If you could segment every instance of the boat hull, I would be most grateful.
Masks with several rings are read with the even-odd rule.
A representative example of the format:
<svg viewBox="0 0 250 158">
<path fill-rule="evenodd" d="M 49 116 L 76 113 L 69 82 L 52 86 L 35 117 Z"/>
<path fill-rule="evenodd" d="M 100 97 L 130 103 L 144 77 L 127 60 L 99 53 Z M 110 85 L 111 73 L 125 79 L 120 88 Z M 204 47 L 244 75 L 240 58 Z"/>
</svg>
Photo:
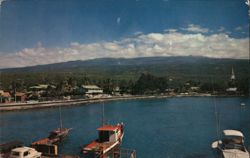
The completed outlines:
<svg viewBox="0 0 250 158">
<path fill-rule="evenodd" d="M 50 142 L 50 143 L 55 144 L 57 144 L 61 142 L 68 136 L 69 132 L 71 129 L 72 128 L 65 128 L 61 129 L 57 129 L 51 132 L 50 136 L 48 137 Z"/>
</svg>

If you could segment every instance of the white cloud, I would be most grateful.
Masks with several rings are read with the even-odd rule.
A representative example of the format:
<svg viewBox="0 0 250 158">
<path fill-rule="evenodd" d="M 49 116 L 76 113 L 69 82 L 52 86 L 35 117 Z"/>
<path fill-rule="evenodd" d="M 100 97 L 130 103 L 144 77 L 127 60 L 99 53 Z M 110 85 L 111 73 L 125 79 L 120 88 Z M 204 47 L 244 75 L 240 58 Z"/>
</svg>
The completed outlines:
<svg viewBox="0 0 250 158">
<path fill-rule="evenodd" d="M 177 29 L 165 29 L 164 32 L 174 33 L 177 32 Z"/>
<path fill-rule="evenodd" d="M 7 0 L 0 0 L 0 6 L 3 4 L 1 3 Z"/>
<path fill-rule="evenodd" d="M 220 27 L 218 30 L 218 32 L 222 32 L 226 30 L 225 29 L 224 27 Z"/>
<path fill-rule="evenodd" d="M 242 29 L 243 28 L 239 26 L 234 29 L 237 31 L 241 31 Z"/>
<path fill-rule="evenodd" d="M 249 0 L 246 0 L 245 4 L 249 6 L 250 6 L 250 4 Z"/>
<path fill-rule="evenodd" d="M 119 16 L 116 21 L 118 25 L 119 23 L 120 25 L 121 18 Z"/>
<path fill-rule="evenodd" d="M 207 33 L 210 31 L 206 28 L 202 28 L 201 26 L 192 24 L 189 24 L 187 28 L 183 28 L 181 29 L 189 32 L 200 33 Z"/>
<path fill-rule="evenodd" d="M 133 34 L 136 36 L 143 34 L 143 32 L 139 31 L 138 31 Z"/>
<path fill-rule="evenodd" d="M 224 33 L 206 35 L 199 33 L 186 34 L 177 32 L 168 32 L 160 33 L 140 34 L 129 38 L 125 38 L 118 41 L 105 42 L 105 41 L 87 44 L 83 44 L 76 42 L 72 42 L 68 48 L 46 48 L 39 43 L 35 48 L 26 48 L 18 52 L 10 54 L 11 53 L 0 53 L 0 68 L 11 67 L 17 67 L 30 66 L 40 64 L 45 64 L 77 60 L 84 60 L 105 57 L 121 57 L 128 58 L 139 57 L 162 56 L 186 56 L 190 55 L 197 56 L 201 56 L 219 58 L 224 58 L 249 59 L 249 38 L 233 38 Z"/>
<path fill-rule="evenodd" d="M 2 3 L 7 0 L 0 0 L 0 13 L 1 11 Z"/>
</svg>

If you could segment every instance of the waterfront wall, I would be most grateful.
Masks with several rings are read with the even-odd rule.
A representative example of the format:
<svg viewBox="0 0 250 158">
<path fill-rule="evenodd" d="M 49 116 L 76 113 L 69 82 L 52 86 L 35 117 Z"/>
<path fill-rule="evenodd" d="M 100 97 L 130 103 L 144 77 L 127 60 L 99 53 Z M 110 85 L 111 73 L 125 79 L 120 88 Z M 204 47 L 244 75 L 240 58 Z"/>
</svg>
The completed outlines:
<svg viewBox="0 0 250 158">
<path fill-rule="evenodd" d="M 84 105 L 94 103 L 119 100 L 139 99 L 145 99 L 158 98 L 177 97 L 208 97 L 217 96 L 219 95 L 203 94 L 199 94 L 197 95 L 149 95 L 143 95 L 137 96 L 133 95 L 129 96 L 117 96 L 102 98 L 81 99 L 62 100 L 58 101 L 50 101 L 31 103 L 16 103 L 0 104 L 0 112 L 7 111 L 20 110 L 31 109 L 40 108 L 44 108 L 60 106 L 67 106 L 80 105 Z M 220 97 L 229 97 L 226 95 L 220 95 Z M 238 95 L 235 97 L 239 97 Z M 232 97 L 234 96 L 229 96 Z"/>
</svg>

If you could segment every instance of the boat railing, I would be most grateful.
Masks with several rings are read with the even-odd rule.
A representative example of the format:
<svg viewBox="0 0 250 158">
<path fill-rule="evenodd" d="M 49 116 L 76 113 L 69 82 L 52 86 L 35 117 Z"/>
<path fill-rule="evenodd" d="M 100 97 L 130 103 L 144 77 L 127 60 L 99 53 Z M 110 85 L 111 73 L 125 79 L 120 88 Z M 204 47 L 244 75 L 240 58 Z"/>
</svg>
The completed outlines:
<svg viewBox="0 0 250 158">
<path fill-rule="evenodd" d="M 122 148 L 118 149 L 120 150 L 114 151 L 114 155 L 116 155 L 113 157 L 118 158 L 136 158 L 136 150 L 132 149 Z"/>
<path fill-rule="evenodd" d="M 93 157 L 96 158 L 136 158 L 136 150 L 132 149 L 120 148 L 116 148 L 116 149 L 109 152 L 110 153 L 104 154 L 104 155 L 100 153 L 95 153 L 97 154 Z"/>
</svg>

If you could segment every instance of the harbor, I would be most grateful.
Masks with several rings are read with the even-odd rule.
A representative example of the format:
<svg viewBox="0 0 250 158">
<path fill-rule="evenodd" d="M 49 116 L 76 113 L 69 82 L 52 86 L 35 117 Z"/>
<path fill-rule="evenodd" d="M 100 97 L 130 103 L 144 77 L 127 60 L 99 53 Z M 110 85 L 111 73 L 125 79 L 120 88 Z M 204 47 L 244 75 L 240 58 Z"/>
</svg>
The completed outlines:
<svg viewBox="0 0 250 158">
<path fill-rule="evenodd" d="M 215 156 L 213 149 L 211 147 L 211 143 L 217 140 L 216 123 L 214 115 L 214 98 L 210 97 L 175 97 L 171 98 L 157 98 L 129 100 L 120 100 L 109 102 L 105 102 L 105 116 L 107 123 L 115 125 L 120 122 L 124 122 L 124 137 L 121 147 L 136 150 L 136 157 L 147 158 L 156 157 L 163 158 L 167 157 L 172 158 L 176 157 L 195 158 L 199 157 L 214 158 Z M 58 108 L 45 108 L 41 109 L 28 109 L 23 111 L 1 112 L 1 141 L 5 142 L 18 139 L 23 141 L 23 143 L 28 145 L 40 139 L 48 136 L 48 132 L 58 127 L 60 123 L 59 118 L 59 113 Z M 73 128 L 66 139 L 58 147 L 60 155 L 77 155 L 82 157 L 80 149 L 98 137 L 97 129 L 102 125 L 102 109 L 103 103 L 92 103 L 94 104 L 83 106 L 66 106 L 61 108 L 63 126 Z M 239 97 L 216 97 L 216 102 L 218 107 L 220 123 L 220 131 L 227 129 L 234 129 L 242 131 L 245 136 L 245 144 L 248 149 L 250 145 L 249 126 L 250 117 L 249 98 Z M 244 107 L 240 105 L 242 102 L 246 103 Z M 183 152 L 178 152 L 180 150 Z"/>
<path fill-rule="evenodd" d="M 249 28 L 250 12 L 250 0 L 104 0 L 0 0 L 0 158 L 250 158 L 250 86 L 249 51 L 250 32 Z"/>
</svg>

